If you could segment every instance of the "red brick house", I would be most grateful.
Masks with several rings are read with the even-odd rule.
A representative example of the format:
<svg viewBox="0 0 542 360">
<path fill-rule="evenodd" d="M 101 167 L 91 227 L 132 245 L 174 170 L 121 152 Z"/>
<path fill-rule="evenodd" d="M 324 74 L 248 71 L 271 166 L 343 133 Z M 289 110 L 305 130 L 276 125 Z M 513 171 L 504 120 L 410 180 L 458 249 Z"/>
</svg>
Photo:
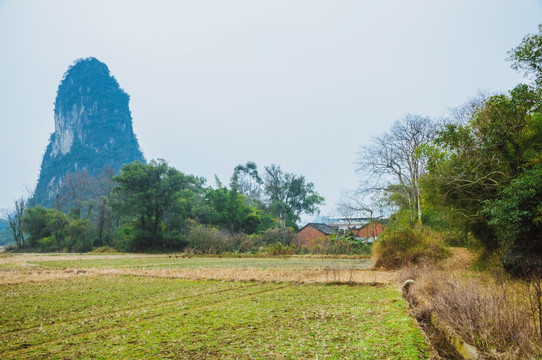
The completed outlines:
<svg viewBox="0 0 542 360">
<path fill-rule="evenodd" d="M 294 241 L 297 245 L 302 247 L 313 248 L 318 242 L 324 238 L 329 235 L 335 234 L 335 230 L 330 227 L 326 224 L 322 223 L 309 223 L 300 229 Z"/>
<path fill-rule="evenodd" d="M 356 235 L 357 237 L 366 239 L 371 242 L 377 239 L 384 230 L 385 230 L 386 226 L 380 222 L 376 221 L 371 221 L 373 222 L 368 223 L 358 230 L 357 229 Z"/>
</svg>

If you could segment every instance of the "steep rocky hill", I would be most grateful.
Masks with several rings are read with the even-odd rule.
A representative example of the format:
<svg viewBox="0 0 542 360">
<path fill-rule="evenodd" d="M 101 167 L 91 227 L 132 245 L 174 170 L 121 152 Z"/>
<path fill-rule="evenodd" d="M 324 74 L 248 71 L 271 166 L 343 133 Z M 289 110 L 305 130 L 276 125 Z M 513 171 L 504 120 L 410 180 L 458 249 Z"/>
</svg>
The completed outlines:
<svg viewBox="0 0 542 360">
<path fill-rule="evenodd" d="M 129 107 L 129 95 L 122 89 L 105 64 L 94 58 L 79 59 L 67 70 L 58 88 L 54 111 L 55 130 L 51 137 L 42 161 L 40 174 L 34 197 L 35 203 L 50 206 L 63 179 L 67 173 L 73 173 L 86 169 L 90 175 L 98 175 L 106 165 L 117 171 L 124 165 L 136 160 L 145 161 L 133 130 L 131 113 Z"/>
</svg>

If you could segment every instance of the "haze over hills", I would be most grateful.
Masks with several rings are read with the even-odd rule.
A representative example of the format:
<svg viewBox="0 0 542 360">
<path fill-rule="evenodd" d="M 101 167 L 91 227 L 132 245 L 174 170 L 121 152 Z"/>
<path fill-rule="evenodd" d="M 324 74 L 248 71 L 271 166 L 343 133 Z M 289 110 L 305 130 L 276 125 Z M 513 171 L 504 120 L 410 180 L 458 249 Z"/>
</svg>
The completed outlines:
<svg viewBox="0 0 542 360">
<path fill-rule="evenodd" d="M 6 245 L 12 243 L 13 241 L 13 237 L 10 231 L 9 230 L 8 225 L 5 220 L 0 220 L 0 246 Z"/>
<path fill-rule="evenodd" d="M 94 58 L 78 59 L 66 72 L 57 90 L 54 113 L 55 130 L 51 137 L 42 160 L 40 173 L 34 196 L 35 203 L 50 206 L 65 175 L 83 170 L 94 176 L 100 174 L 106 166 L 118 172 L 122 166 L 136 160 L 145 161 L 132 127 L 132 119 L 129 107 L 129 95 L 122 89 L 105 64 Z"/>
</svg>

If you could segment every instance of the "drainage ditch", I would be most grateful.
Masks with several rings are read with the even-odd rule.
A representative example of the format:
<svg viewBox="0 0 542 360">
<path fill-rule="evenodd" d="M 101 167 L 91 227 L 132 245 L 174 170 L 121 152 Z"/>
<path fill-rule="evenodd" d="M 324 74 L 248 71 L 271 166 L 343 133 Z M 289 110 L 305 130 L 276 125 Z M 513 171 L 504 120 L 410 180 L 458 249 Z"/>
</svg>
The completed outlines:
<svg viewBox="0 0 542 360">
<path fill-rule="evenodd" d="M 474 360 L 479 359 L 478 351 L 472 346 L 467 343 L 447 325 L 443 323 L 435 313 L 432 313 L 421 316 L 416 316 L 419 325 L 422 330 L 440 358 L 446 360 Z M 406 280 L 402 288 L 404 298 L 406 299 L 412 309 L 421 302 L 410 293 L 411 286 L 414 284 L 414 280 Z"/>
<path fill-rule="evenodd" d="M 433 325 L 429 319 L 417 318 L 418 323 L 420 327 L 425 334 L 431 345 L 439 355 L 440 359 L 447 360 L 465 360 L 457 351 L 447 340 L 446 336 Z"/>
</svg>

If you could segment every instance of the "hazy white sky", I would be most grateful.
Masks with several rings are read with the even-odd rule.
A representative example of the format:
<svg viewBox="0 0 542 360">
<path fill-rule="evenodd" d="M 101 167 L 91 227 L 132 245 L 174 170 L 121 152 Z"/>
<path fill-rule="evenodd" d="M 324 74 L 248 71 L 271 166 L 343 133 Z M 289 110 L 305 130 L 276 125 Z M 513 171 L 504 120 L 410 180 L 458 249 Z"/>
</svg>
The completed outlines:
<svg viewBox="0 0 542 360">
<path fill-rule="evenodd" d="M 36 185 L 42 155 L 54 129 L 53 106 L 57 88 L 66 69 L 78 58 L 93 56 L 106 63 L 121 85 L 130 96 L 134 128 L 146 158 L 163 158 L 183 172 L 205 177 L 214 185 L 214 174 L 227 183 L 236 164 L 255 161 L 261 169 L 274 162 L 285 170 L 304 175 L 328 201 L 322 213 L 332 214 L 342 190 L 356 188 L 358 179 L 354 171 L 357 149 L 409 112 L 439 117 L 450 107 L 460 105 L 479 90 L 507 91 L 523 80 L 508 66 L 507 51 L 517 45 L 526 34 L 535 32 L 542 21 L 542 1 L 472 0 L 281 1 L 154 1 L 0 0 L 0 209 L 10 207 L 14 200 Z"/>
</svg>

